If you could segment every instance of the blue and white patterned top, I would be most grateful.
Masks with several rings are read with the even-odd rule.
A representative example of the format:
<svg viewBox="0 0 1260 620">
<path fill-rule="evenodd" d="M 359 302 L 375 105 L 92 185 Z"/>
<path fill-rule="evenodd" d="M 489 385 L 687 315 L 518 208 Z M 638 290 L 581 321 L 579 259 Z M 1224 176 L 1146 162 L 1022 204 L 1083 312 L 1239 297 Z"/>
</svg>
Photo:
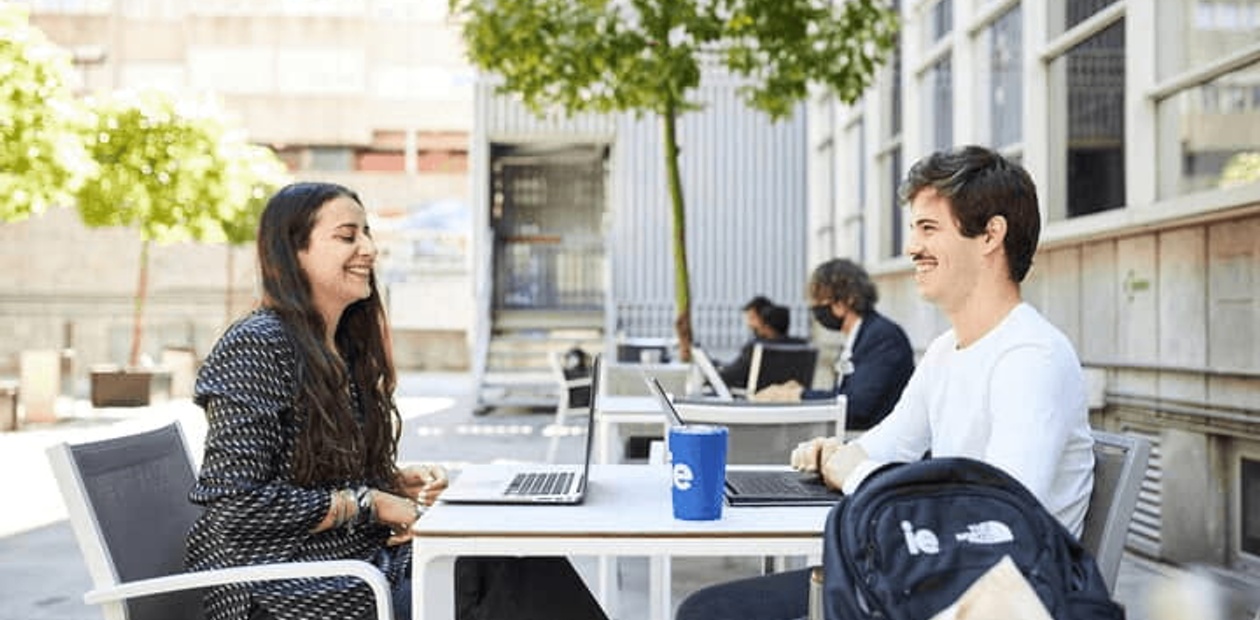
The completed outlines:
<svg viewBox="0 0 1260 620">
<path fill-rule="evenodd" d="M 309 531 L 324 519 L 330 507 L 330 487 L 314 488 L 298 486 L 293 479 L 293 452 L 303 417 L 295 411 L 298 371 L 295 344 L 281 319 L 273 311 L 257 310 L 234 324 L 220 340 L 198 373 L 194 401 L 206 411 L 208 427 L 202 468 L 189 500 L 206 508 L 188 535 L 187 566 L 192 571 L 253 564 L 344 559 L 368 560 L 382 569 L 393 585 L 408 577 L 411 559 L 410 544 L 385 548 L 388 528 L 379 525 L 335 528 L 314 534 Z M 359 579 L 341 577 L 277 581 L 219 587 L 209 590 L 205 599 L 207 620 L 247 620 L 253 600 L 278 620 L 370 617 L 374 608 L 370 589 Z M 348 484 L 377 484 L 355 479 Z"/>
</svg>

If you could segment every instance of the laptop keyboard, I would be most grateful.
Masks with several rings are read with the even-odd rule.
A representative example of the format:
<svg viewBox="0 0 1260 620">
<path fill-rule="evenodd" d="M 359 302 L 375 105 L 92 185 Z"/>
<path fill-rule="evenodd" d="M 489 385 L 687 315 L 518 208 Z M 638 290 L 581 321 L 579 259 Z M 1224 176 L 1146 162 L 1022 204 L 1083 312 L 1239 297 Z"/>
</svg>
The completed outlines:
<svg viewBox="0 0 1260 620">
<path fill-rule="evenodd" d="M 765 496 L 785 495 L 789 496 L 825 493 L 826 488 L 820 477 L 816 474 L 784 475 L 780 473 L 760 472 L 728 472 L 728 483 L 742 495 Z"/>
<path fill-rule="evenodd" d="M 567 492 L 575 475 L 573 472 L 533 472 L 531 473 L 519 473 L 514 477 L 505 493 L 509 495 L 555 495 Z"/>
</svg>

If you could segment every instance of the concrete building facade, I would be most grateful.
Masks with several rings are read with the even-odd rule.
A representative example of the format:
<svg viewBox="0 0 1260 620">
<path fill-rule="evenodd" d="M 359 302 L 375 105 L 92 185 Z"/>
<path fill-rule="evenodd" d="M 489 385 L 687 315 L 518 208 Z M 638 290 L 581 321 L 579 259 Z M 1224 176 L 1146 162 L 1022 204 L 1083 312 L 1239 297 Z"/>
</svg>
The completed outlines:
<svg viewBox="0 0 1260 620">
<path fill-rule="evenodd" d="M 473 308 L 469 245 L 467 153 L 472 120 L 472 73 L 461 56 L 463 47 L 444 0 L 248 0 L 34 0 L 27 3 L 33 24 L 72 53 L 82 95 L 119 89 L 157 88 L 216 96 L 254 142 L 274 148 L 296 179 L 336 181 L 357 190 L 368 207 L 381 251 L 378 273 L 396 328 L 396 355 L 402 368 L 467 369 L 467 334 Z M 126 363 L 140 244 L 134 230 L 84 229 L 73 212 L 64 208 L 24 222 L 0 225 L 0 261 L 10 275 L 0 282 L 0 375 L 15 375 L 20 350 L 62 348 L 71 356 L 62 391 L 74 390 L 92 365 Z M 168 347 L 189 348 L 203 356 L 229 322 L 257 300 L 252 246 L 178 244 L 153 248 L 143 351 L 156 360 Z"/>
</svg>

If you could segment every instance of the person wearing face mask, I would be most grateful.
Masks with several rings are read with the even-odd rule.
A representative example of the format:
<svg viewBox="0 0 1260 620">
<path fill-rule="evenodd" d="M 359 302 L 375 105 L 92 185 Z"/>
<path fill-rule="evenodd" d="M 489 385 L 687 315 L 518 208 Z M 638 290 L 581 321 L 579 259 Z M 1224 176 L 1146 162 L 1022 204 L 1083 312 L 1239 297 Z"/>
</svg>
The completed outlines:
<svg viewBox="0 0 1260 620">
<path fill-rule="evenodd" d="M 757 393 L 756 399 L 783 400 L 832 398 L 840 394 L 847 398 L 846 430 L 866 430 L 882 420 L 892 409 L 914 370 L 914 355 L 906 334 L 899 325 L 875 310 L 878 294 L 875 285 L 863 268 L 851 260 L 836 258 L 818 265 L 811 275 L 809 286 L 812 318 L 825 328 L 845 335 L 845 343 L 836 362 L 836 384 L 832 390 L 808 390 L 793 382 L 767 387 Z"/>
<path fill-rule="evenodd" d="M 724 382 L 729 386 L 744 386 L 748 381 L 754 348 L 757 343 L 805 344 L 805 340 L 787 335 L 790 324 L 790 310 L 786 307 L 775 304 L 762 294 L 754 297 L 743 306 L 744 317 L 750 332 L 750 337 L 742 347 L 738 357 L 731 362 L 722 366 L 719 371 Z"/>
</svg>

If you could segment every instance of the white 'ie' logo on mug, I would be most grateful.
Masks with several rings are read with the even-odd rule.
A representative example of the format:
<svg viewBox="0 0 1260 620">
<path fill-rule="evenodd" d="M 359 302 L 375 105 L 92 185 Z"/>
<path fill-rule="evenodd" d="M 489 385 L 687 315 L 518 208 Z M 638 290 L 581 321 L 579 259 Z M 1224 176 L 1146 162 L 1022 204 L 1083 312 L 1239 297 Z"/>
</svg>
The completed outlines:
<svg viewBox="0 0 1260 620">
<path fill-rule="evenodd" d="M 690 467 L 685 463 L 676 463 L 673 468 L 673 483 L 674 487 L 682 491 L 690 490 L 694 476 Z"/>
</svg>

